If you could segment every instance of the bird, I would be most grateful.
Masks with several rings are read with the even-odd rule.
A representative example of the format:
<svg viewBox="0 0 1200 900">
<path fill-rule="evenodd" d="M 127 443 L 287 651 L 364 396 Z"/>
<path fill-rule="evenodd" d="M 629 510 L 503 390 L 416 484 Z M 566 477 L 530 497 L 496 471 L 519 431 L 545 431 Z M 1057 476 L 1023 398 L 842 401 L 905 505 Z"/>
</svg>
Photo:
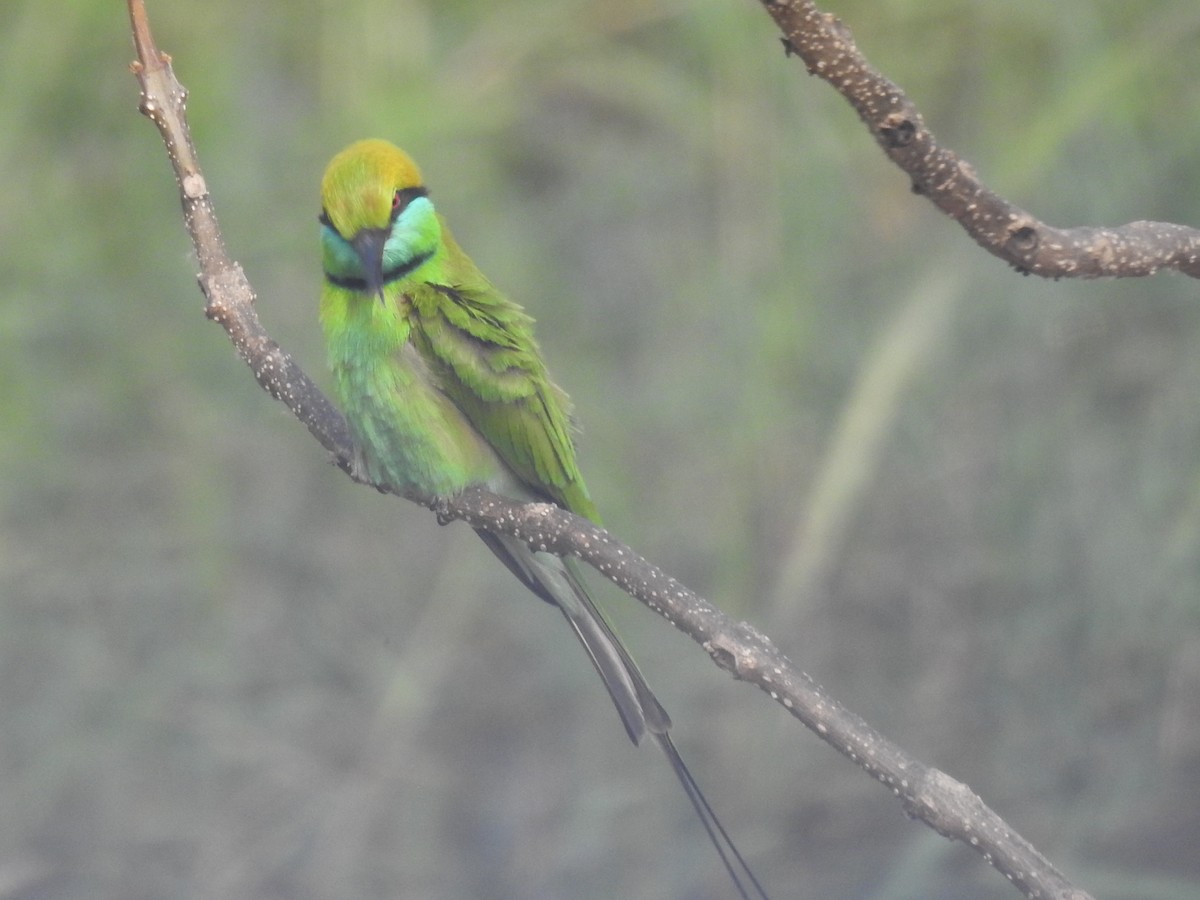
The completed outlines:
<svg viewBox="0 0 1200 900">
<path fill-rule="evenodd" d="M 416 492 L 427 497 L 450 497 L 473 485 L 524 502 L 549 502 L 600 525 L 600 518 L 576 462 L 572 405 L 566 393 L 551 381 L 533 331 L 533 318 L 492 284 L 457 243 L 433 202 L 416 163 L 396 145 L 382 139 L 355 141 L 332 158 L 322 176 L 319 222 L 324 280 L 318 309 L 336 396 L 356 445 L 356 465 L 372 484 L 400 493 Z M 533 550 L 517 538 L 475 529 L 486 545 L 528 589 L 562 613 L 602 680 L 634 745 L 650 737 L 667 757 L 742 899 L 768 897 L 723 827 L 670 738 L 670 718 L 586 588 L 575 560 Z"/>
</svg>

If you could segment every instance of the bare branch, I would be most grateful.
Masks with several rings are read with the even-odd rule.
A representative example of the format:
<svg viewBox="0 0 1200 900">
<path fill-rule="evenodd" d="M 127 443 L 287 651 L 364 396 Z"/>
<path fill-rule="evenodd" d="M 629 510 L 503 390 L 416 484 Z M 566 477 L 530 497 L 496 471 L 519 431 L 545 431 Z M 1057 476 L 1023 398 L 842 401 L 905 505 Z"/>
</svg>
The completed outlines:
<svg viewBox="0 0 1200 900">
<path fill-rule="evenodd" d="M 927 196 L 939 209 L 957 221 L 979 245 L 1023 273 L 1052 278 L 1133 277 L 1151 275 L 1163 269 L 1173 269 L 1192 277 L 1200 277 L 1200 230 L 1172 223 L 1137 221 L 1120 226 L 1059 228 L 1046 224 L 992 191 L 980 179 L 972 166 L 938 143 L 914 104 L 898 86 L 874 69 L 858 49 L 848 29 L 833 15 L 821 12 L 810 0 L 761 0 L 782 32 L 785 52 L 799 56 L 810 72 L 831 84 L 857 112 L 888 157 L 910 177 L 914 192 Z"/>
<path fill-rule="evenodd" d="M 1072 887 L 1056 869 L 964 785 L 912 758 L 838 703 L 787 658 L 769 640 L 746 623 L 737 623 L 591 522 L 550 504 L 525 504 L 472 487 L 454 498 L 405 496 L 436 511 L 440 523 L 461 520 L 488 531 L 512 535 L 543 551 L 579 557 L 702 645 L 717 664 L 741 680 L 756 684 L 819 736 L 893 791 L 909 814 L 925 821 L 940 833 L 970 845 L 1030 897 L 1089 900 L 1088 895 Z M 174 77 L 169 58 L 154 46 L 142 0 L 127 0 L 138 58 L 132 67 L 141 89 L 141 111 L 155 123 L 163 138 L 179 185 L 185 223 L 200 265 L 199 283 L 206 299 L 206 315 L 222 326 L 262 387 L 292 411 L 351 477 L 368 484 L 355 465 L 356 451 L 344 418 L 285 351 L 266 334 L 253 308 L 254 294 L 240 266 L 228 257 L 185 119 L 186 91 Z"/>
<path fill-rule="evenodd" d="M 984 803 L 969 787 L 939 770 L 921 763 L 835 700 L 777 648 L 770 639 L 745 622 L 736 622 L 596 525 L 550 504 L 524 504 L 471 488 L 449 503 L 434 505 L 442 521 L 460 517 L 473 526 L 514 535 L 537 548 L 561 555 L 576 555 L 701 644 L 717 664 L 737 678 L 757 685 L 813 732 L 891 790 L 901 801 L 907 814 L 928 823 L 937 833 L 970 846 L 1030 898 L 1057 898 L 1061 900 L 1090 900 L 1090 895 L 1074 886 L 1033 846 Z"/>
<path fill-rule="evenodd" d="M 139 110 L 157 126 L 165 145 L 179 188 L 184 220 L 200 269 L 197 279 L 206 300 L 205 315 L 223 326 L 241 357 L 251 368 L 257 381 L 272 397 L 285 403 L 321 444 L 333 454 L 336 464 L 355 478 L 353 443 L 344 418 L 287 353 L 265 332 L 252 306 L 256 297 L 241 267 L 228 256 L 186 121 L 187 91 L 174 76 L 170 57 L 155 46 L 142 0 L 127 0 L 137 59 L 130 67 L 141 89 Z"/>
</svg>

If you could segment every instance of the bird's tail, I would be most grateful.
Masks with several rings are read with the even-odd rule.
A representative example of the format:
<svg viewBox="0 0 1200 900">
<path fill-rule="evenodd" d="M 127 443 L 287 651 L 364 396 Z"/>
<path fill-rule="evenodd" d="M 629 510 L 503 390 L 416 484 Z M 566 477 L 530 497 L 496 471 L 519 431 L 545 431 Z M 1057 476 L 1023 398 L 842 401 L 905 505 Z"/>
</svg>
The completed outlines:
<svg viewBox="0 0 1200 900">
<path fill-rule="evenodd" d="M 574 561 L 530 550 L 522 541 L 480 530 L 476 531 L 487 545 L 526 586 L 543 600 L 554 605 L 563 613 L 603 681 L 632 741 L 638 745 L 648 731 L 663 752 L 697 813 L 709 837 L 743 900 L 769 900 L 768 896 L 722 825 L 669 736 L 670 718 L 645 681 L 637 666 L 607 620 L 595 605 L 583 584 Z"/>
</svg>

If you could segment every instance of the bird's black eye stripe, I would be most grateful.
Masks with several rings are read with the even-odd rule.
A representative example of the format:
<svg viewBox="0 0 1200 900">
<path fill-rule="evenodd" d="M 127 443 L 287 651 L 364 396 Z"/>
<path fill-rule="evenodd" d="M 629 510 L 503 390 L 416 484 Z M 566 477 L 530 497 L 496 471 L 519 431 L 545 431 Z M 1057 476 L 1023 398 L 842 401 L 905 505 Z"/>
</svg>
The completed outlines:
<svg viewBox="0 0 1200 900">
<path fill-rule="evenodd" d="M 396 219 L 413 200 L 422 197 L 427 197 L 428 193 L 427 189 L 421 186 L 415 186 L 396 190 L 392 202 L 391 219 L 394 223 Z"/>
<path fill-rule="evenodd" d="M 428 196 L 428 190 L 420 185 L 396 190 L 393 197 L 390 219 L 393 223 L 404 210 L 415 199 Z M 337 228 L 333 224 L 326 210 L 322 209 L 318 217 L 318 222 L 337 233 Z"/>
</svg>

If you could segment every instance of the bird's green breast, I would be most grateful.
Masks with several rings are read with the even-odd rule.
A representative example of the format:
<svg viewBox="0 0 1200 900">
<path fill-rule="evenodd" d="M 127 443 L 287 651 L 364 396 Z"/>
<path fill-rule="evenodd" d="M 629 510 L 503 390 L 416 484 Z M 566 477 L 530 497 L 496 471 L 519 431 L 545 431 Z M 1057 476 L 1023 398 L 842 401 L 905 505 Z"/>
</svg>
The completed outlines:
<svg viewBox="0 0 1200 900">
<path fill-rule="evenodd" d="M 494 452 L 440 388 L 426 360 L 412 340 L 409 302 L 396 283 L 385 287 L 384 300 L 326 283 L 322 296 L 321 315 L 337 397 L 359 447 L 370 479 L 400 490 L 413 489 L 440 497 L 453 494 L 472 484 L 493 482 L 501 468 Z"/>
</svg>

